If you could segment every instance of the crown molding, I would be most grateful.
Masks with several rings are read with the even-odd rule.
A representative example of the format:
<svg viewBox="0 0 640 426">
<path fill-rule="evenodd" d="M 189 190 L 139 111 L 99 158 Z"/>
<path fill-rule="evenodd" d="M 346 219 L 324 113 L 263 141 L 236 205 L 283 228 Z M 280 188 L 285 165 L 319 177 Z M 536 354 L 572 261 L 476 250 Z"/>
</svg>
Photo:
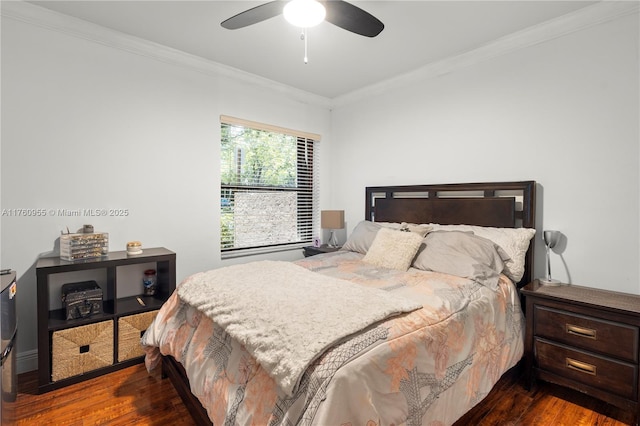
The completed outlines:
<svg viewBox="0 0 640 426">
<path fill-rule="evenodd" d="M 486 44 L 476 49 L 429 64 L 404 74 L 376 83 L 332 99 L 332 107 L 338 107 L 346 105 L 399 88 L 405 87 L 455 71 L 478 63 L 557 38 L 603 23 L 636 13 L 640 10 L 640 1 L 636 0 L 604 0 L 592 5 L 511 34 Z"/>
<path fill-rule="evenodd" d="M 415 70 L 365 87 L 341 96 L 331 99 L 314 94 L 219 63 L 113 30 L 19 0 L 2 0 L 0 13 L 2 16 L 146 57 L 166 63 L 191 69 L 209 75 L 233 79 L 245 83 L 269 89 L 303 103 L 331 109 L 349 104 L 396 89 L 418 83 L 531 46 L 545 42 L 571 33 L 638 12 L 640 8 L 640 0 L 603 0 L 598 3 L 506 36 L 467 52 L 428 64 Z"/>
<path fill-rule="evenodd" d="M 314 94 L 216 62 L 156 43 L 106 28 L 99 25 L 18 0 L 2 0 L 0 14 L 5 17 L 43 28 L 114 48 L 169 64 L 183 67 L 209 75 L 228 78 L 274 91 L 300 102 L 330 109 L 331 99 Z"/>
</svg>

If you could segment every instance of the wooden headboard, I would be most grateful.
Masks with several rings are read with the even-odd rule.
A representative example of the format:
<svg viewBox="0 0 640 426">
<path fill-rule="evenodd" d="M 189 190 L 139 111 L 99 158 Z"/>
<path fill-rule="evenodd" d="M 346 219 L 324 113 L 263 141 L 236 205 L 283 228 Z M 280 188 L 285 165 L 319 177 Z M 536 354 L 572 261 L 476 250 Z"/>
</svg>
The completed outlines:
<svg viewBox="0 0 640 426">
<path fill-rule="evenodd" d="M 365 219 L 380 222 L 394 222 L 456 224 L 462 224 L 509 228 L 521 227 L 535 228 L 535 195 L 536 185 L 534 181 L 524 181 L 520 182 L 507 182 L 390 186 L 366 187 L 366 202 Z M 517 283 L 518 289 L 532 280 L 535 237 L 531 242 L 526 256 L 524 277 Z"/>
</svg>

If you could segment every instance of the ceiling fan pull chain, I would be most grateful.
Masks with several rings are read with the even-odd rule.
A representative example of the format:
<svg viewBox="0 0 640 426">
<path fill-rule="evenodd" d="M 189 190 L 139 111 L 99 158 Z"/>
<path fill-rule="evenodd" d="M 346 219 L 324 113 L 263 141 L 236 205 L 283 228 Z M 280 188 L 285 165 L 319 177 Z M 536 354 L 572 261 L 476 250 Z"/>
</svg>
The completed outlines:
<svg viewBox="0 0 640 426">
<path fill-rule="evenodd" d="M 307 64 L 308 62 L 308 44 L 307 40 L 308 36 L 307 32 L 307 28 L 303 28 L 301 37 L 304 41 L 304 63 Z"/>
</svg>

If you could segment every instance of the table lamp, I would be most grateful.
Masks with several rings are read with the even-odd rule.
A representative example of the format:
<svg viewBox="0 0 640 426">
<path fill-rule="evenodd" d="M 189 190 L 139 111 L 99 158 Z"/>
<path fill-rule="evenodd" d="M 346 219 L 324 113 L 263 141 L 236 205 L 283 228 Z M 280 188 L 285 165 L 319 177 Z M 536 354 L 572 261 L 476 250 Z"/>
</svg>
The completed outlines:
<svg viewBox="0 0 640 426">
<path fill-rule="evenodd" d="M 328 241 L 328 246 L 334 248 L 338 247 L 337 239 L 335 234 L 335 230 L 344 228 L 344 210 L 322 210 L 321 213 L 321 229 L 330 229 L 330 237 Z"/>
<path fill-rule="evenodd" d="M 560 285 L 560 281 L 556 279 L 552 279 L 551 275 L 550 256 L 550 249 L 555 247 L 558 243 L 560 238 L 560 232 L 553 230 L 546 230 L 542 232 L 542 237 L 546 247 L 546 253 L 547 273 L 546 278 L 540 280 L 541 284 L 552 286 L 556 286 Z"/>
</svg>

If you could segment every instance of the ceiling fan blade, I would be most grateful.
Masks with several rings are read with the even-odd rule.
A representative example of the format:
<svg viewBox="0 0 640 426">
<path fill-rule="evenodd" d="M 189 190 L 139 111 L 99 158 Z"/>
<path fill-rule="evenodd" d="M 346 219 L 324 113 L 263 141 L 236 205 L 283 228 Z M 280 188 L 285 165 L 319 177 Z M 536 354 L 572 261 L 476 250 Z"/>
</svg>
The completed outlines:
<svg viewBox="0 0 640 426">
<path fill-rule="evenodd" d="M 326 15 L 325 20 L 341 28 L 357 34 L 369 37 L 376 37 L 384 28 L 384 24 L 375 17 L 362 9 L 352 4 L 342 0 L 329 0 L 322 2 L 326 6 Z"/>
<path fill-rule="evenodd" d="M 285 1 L 272 1 L 247 10 L 227 19 L 221 23 L 221 26 L 227 29 L 236 29 L 245 27 L 271 18 L 281 14 L 286 3 Z"/>
</svg>

